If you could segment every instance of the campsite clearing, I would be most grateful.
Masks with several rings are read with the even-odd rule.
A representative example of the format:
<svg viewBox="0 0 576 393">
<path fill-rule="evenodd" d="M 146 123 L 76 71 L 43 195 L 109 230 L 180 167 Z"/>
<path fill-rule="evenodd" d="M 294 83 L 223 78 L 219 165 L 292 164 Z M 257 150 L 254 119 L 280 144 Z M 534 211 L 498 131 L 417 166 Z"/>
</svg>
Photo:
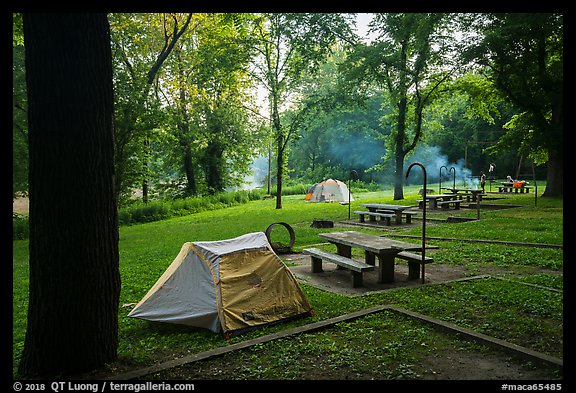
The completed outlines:
<svg viewBox="0 0 576 393">
<path fill-rule="evenodd" d="M 378 305 L 393 304 L 556 357 L 562 357 L 563 345 L 562 249 L 479 243 L 453 240 L 441 242 L 439 249 L 431 252 L 435 262 L 426 271 L 427 280 L 439 279 L 434 285 L 406 285 L 404 280 L 396 280 L 395 287 L 350 294 L 327 290 L 302 281 L 302 289 L 314 309 L 314 316 L 255 330 L 227 341 L 220 335 L 207 330 L 128 318 L 131 307 L 120 307 L 119 360 L 105 369 L 81 378 L 112 378 L 117 374 L 315 322 Z M 562 374 L 550 369 L 537 368 L 503 353 L 441 333 L 417 321 L 383 314 L 313 333 L 284 339 L 169 371 L 150 378 L 257 379 L 542 379 L 550 380 L 562 378 Z M 301 196 L 285 197 L 283 209 L 277 211 L 272 200 L 255 201 L 244 205 L 151 223 L 121 227 L 120 240 L 122 286 L 121 305 L 137 302 L 164 272 L 184 242 L 227 239 L 241 234 L 264 230 L 271 222 L 287 221 L 296 231 L 295 254 L 307 247 L 318 247 L 318 233 L 337 230 L 351 230 L 347 225 L 348 208 L 336 203 L 310 204 Z M 562 200 L 542 198 L 535 207 L 532 194 L 507 195 L 494 203 L 519 206 L 520 208 L 482 210 L 482 220 L 450 224 L 440 220 L 456 213 L 439 211 L 432 214 L 426 234 L 436 237 L 562 244 Z M 27 240 L 13 241 L 13 277 L 14 365 L 18 363 L 25 331 L 27 296 Z M 410 226 L 353 229 L 375 234 L 417 235 L 421 232 L 417 216 Z M 384 193 L 364 193 L 355 196 L 352 208 L 359 208 L 360 203 L 393 203 L 391 196 Z M 456 282 L 441 281 L 441 274 L 464 277 L 486 274 L 499 278 Z M 331 220 L 338 224 L 335 228 L 323 229 L 310 227 L 310 222 L 319 218 Z M 414 203 L 418 197 L 416 189 L 406 189 L 406 204 Z M 458 217 L 475 217 L 473 210 L 461 209 Z M 300 265 L 285 258 L 289 267 L 294 270 Z M 396 267 L 401 275 L 407 266 L 403 264 Z M 387 332 L 386 338 L 375 334 L 381 331 Z M 364 278 L 365 285 L 370 283 L 369 277 Z M 344 286 L 349 287 L 348 274 Z M 198 367 L 200 374 L 189 367 Z"/>
</svg>

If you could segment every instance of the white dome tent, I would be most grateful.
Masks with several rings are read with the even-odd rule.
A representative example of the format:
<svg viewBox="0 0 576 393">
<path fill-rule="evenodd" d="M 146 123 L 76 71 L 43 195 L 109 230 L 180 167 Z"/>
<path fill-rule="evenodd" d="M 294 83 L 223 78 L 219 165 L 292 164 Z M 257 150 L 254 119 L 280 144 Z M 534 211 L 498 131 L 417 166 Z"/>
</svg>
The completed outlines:
<svg viewBox="0 0 576 393">
<path fill-rule="evenodd" d="M 314 189 L 310 191 L 306 199 L 312 202 L 339 202 L 342 204 L 347 204 L 355 200 L 350 194 L 348 188 L 344 182 L 333 179 L 328 179 L 313 186 Z"/>
</svg>

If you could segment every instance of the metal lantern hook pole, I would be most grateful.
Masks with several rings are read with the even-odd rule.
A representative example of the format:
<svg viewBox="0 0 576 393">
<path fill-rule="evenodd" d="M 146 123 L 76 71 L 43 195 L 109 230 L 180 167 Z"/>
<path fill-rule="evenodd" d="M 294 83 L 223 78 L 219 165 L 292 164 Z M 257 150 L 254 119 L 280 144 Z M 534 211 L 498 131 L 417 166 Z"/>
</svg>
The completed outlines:
<svg viewBox="0 0 576 393">
<path fill-rule="evenodd" d="M 423 207 L 422 230 L 422 282 L 424 285 L 425 279 L 425 250 L 426 228 L 426 193 L 424 191 L 423 198 Z M 406 174 L 406 179 L 408 178 L 410 171 L 413 166 L 421 166 L 423 173 L 423 188 L 426 192 L 427 184 L 427 175 L 425 167 L 419 162 L 413 162 L 408 168 Z"/>
<path fill-rule="evenodd" d="M 452 172 L 453 170 L 453 190 L 457 189 L 456 188 L 455 186 L 456 176 L 456 171 L 455 167 L 451 167 L 449 171 Z"/>
<path fill-rule="evenodd" d="M 440 168 L 439 173 L 439 194 L 441 194 L 442 176 L 442 168 L 445 168 L 447 172 L 448 170 L 449 169 L 445 166 L 443 164 Z"/>
</svg>

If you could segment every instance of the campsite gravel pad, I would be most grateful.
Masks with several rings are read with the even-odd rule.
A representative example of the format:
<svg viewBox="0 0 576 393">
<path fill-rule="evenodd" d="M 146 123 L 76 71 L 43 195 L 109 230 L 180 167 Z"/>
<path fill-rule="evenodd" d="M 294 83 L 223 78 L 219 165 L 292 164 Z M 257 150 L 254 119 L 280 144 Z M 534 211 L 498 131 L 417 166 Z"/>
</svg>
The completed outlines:
<svg viewBox="0 0 576 393">
<path fill-rule="evenodd" d="M 363 273 L 363 286 L 354 288 L 350 285 L 350 272 L 344 269 L 336 269 L 336 265 L 329 263 L 323 263 L 323 273 L 311 273 L 311 264 L 309 255 L 299 254 L 287 254 L 280 257 L 288 264 L 290 264 L 289 268 L 300 281 L 316 288 L 335 293 L 346 294 L 362 294 L 377 291 L 403 287 L 416 287 L 422 285 L 421 280 L 408 279 L 408 268 L 407 263 L 400 261 L 395 265 L 395 282 L 389 283 L 378 283 L 378 271 L 377 269 Z M 432 263 L 426 265 L 426 283 L 437 283 L 446 282 L 466 277 L 464 267 Z"/>
<path fill-rule="evenodd" d="M 175 380 L 179 379 L 260 380 L 272 379 L 289 380 L 371 380 L 375 379 L 440 380 L 550 380 L 562 378 L 557 371 L 541 367 L 535 367 L 505 353 L 459 339 L 413 319 L 388 311 L 383 311 L 348 322 L 342 322 L 325 329 L 311 333 L 304 333 L 258 345 L 210 359 L 191 363 L 146 377 Z"/>
</svg>

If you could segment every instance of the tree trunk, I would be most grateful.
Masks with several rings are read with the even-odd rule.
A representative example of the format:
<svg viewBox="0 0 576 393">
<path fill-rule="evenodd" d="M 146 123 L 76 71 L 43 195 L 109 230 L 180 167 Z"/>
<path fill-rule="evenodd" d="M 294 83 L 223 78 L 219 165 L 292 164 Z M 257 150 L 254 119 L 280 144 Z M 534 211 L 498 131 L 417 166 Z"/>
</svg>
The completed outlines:
<svg viewBox="0 0 576 393">
<path fill-rule="evenodd" d="M 400 200 L 404 199 L 403 192 L 404 177 L 403 173 L 404 163 L 404 154 L 396 154 L 395 161 L 395 181 L 394 196 L 394 200 Z"/>
<path fill-rule="evenodd" d="M 398 90 L 400 97 L 397 105 L 398 110 L 396 136 L 395 139 L 395 179 L 394 200 L 400 200 L 404 199 L 403 193 L 404 175 L 403 177 L 404 158 L 406 154 L 404 150 L 404 143 L 406 132 L 406 123 L 407 107 L 408 103 L 407 96 L 408 93 L 406 69 L 407 65 L 407 42 L 405 40 L 401 42 L 399 74 L 399 83 Z"/>
<path fill-rule="evenodd" d="M 552 103 L 552 116 L 548 134 L 552 141 L 548 146 L 547 183 L 543 196 L 548 197 L 563 197 L 563 170 L 564 166 L 563 155 L 564 142 L 563 137 L 563 97 L 560 89 L 560 94 L 556 95 L 551 99 Z"/>
<path fill-rule="evenodd" d="M 272 169 L 271 171 L 272 165 L 272 150 L 271 143 L 268 147 L 268 158 L 267 179 L 267 195 L 271 195 L 272 179 Z"/>
<path fill-rule="evenodd" d="M 181 116 L 177 121 L 179 143 L 184 150 L 183 165 L 187 181 L 186 186 L 186 196 L 195 196 L 197 193 L 197 189 L 196 178 L 194 169 L 191 138 L 190 123 L 187 107 L 187 98 L 186 89 L 181 84 L 178 105 Z M 177 53 L 178 65 L 178 75 L 181 80 L 185 81 L 186 77 L 182 63 L 181 52 L 179 49 Z"/>
<path fill-rule="evenodd" d="M 187 180 L 186 189 L 186 196 L 195 196 L 197 193 L 197 188 L 195 175 L 193 161 L 193 157 L 191 148 L 188 144 L 186 147 L 185 145 L 184 164 L 184 168 Z"/>
<path fill-rule="evenodd" d="M 547 183 L 545 191 L 542 196 L 545 197 L 563 197 L 563 161 L 559 157 L 558 153 L 554 151 L 549 151 L 548 155 L 547 172 Z"/>
<path fill-rule="evenodd" d="M 279 130 L 277 140 L 278 145 L 277 164 L 277 180 L 276 203 L 276 209 L 282 209 L 282 196 L 283 174 L 284 161 L 283 158 L 283 143 L 284 143 L 281 132 Z"/>
<path fill-rule="evenodd" d="M 283 175 L 284 159 L 283 155 L 284 153 L 284 141 L 278 106 L 278 91 L 277 89 L 271 94 L 272 100 L 272 125 L 276 137 L 277 147 L 277 167 L 276 171 L 277 179 L 276 204 L 276 209 L 282 209 L 282 195 Z"/>
<path fill-rule="evenodd" d="M 403 145 L 404 144 L 406 123 L 407 100 L 405 96 L 399 101 L 398 108 L 397 127 L 395 141 L 395 177 L 394 200 L 400 200 L 404 199 L 403 192 L 404 177 L 403 173 L 405 153 Z"/>
<path fill-rule="evenodd" d="M 223 175 L 225 162 L 222 156 L 224 151 L 224 149 L 218 141 L 212 141 L 207 146 L 205 155 L 206 181 L 208 186 L 212 192 L 219 192 L 224 190 L 224 182 Z M 215 131 L 216 134 L 219 131 Z"/>
<path fill-rule="evenodd" d="M 120 290 L 117 209 L 114 187 L 113 89 L 109 26 L 105 14 L 33 14 L 24 14 L 24 24 L 29 115 L 30 166 L 29 179 L 30 188 L 29 301 L 26 338 L 19 370 L 20 376 L 57 376 L 87 371 L 113 361 L 117 358 L 118 336 L 118 306 Z"/>
</svg>

